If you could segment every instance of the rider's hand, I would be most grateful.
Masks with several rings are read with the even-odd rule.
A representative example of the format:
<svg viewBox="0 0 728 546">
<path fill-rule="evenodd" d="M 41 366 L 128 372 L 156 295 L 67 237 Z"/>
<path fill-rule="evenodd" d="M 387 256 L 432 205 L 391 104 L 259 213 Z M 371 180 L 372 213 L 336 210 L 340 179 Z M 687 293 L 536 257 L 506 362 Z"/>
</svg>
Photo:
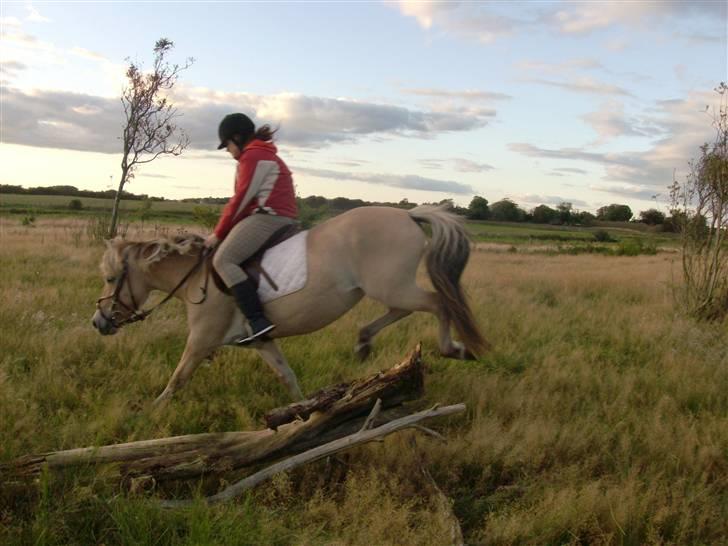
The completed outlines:
<svg viewBox="0 0 728 546">
<path fill-rule="evenodd" d="M 213 249 L 218 245 L 220 241 L 215 233 L 212 233 L 206 238 L 204 242 L 204 246 L 209 249 Z"/>
</svg>

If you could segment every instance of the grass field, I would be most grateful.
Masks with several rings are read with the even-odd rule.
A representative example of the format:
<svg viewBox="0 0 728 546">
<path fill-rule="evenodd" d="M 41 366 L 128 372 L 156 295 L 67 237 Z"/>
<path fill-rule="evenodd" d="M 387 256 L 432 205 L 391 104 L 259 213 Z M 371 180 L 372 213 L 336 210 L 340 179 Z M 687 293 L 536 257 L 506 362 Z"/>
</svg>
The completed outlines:
<svg viewBox="0 0 728 546">
<path fill-rule="evenodd" d="M 113 205 L 113 199 L 47 195 L 0 194 L 0 214 L 7 216 L 36 217 L 51 216 L 71 218 L 77 218 L 81 216 L 109 215 Z M 120 205 L 121 217 L 121 223 L 139 221 L 142 215 L 149 221 L 157 221 L 174 222 L 188 224 L 194 221 L 195 209 L 220 211 L 221 205 L 201 205 L 176 201 L 160 201 L 122 200 Z M 69 209 L 70 201 L 79 200 L 82 207 L 79 211 Z"/>
<path fill-rule="evenodd" d="M 674 234 L 654 232 L 644 224 L 616 223 L 604 223 L 594 227 L 555 226 L 539 224 L 480 221 L 469 221 L 467 227 L 474 241 L 506 245 L 526 245 L 555 250 L 557 245 L 583 246 L 583 243 L 593 242 L 596 231 L 606 231 L 615 242 L 634 240 L 648 241 L 661 247 L 676 247 L 676 239 Z M 49 215 L 62 218 L 94 217 L 99 215 L 108 216 L 113 202 L 109 199 L 13 194 L 0 194 L 0 215 L 11 217 L 34 217 L 41 218 Z M 190 226 L 198 220 L 200 213 L 213 215 L 222 208 L 218 205 L 202 205 L 174 201 L 150 202 L 124 200 L 121 204 L 121 224 L 139 222 L 142 214 L 147 222 L 174 222 Z M 75 199 L 80 200 L 83 208 L 79 210 L 69 210 L 69 202 Z"/>
<path fill-rule="evenodd" d="M 229 505 L 164 512 L 151 502 L 155 495 L 184 497 L 199 493 L 199 484 L 181 484 L 151 493 L 131 494 L 88 469 L 45 477 L 34 487 L 0 486 L 0 544 L 114 544 L 449 545 L 449 524 L 417 471 L 421 459 L 443 492 L 450 498 L 468 544 L 648 544 L 728 544 L 728 333 L 725 326 L 697 325 L 675 313 L 670 292 L 679 270 L 674 253 L 627 257 L 475 251 L 463 278 L 478 319 L 495 349 L 475 363 L 441 359 L 436 352 L 436 320 L 415 314 L 381 333 L 370 360 L 359 364 L 351 354 L 358 328 L 381 312 L 377 304 L 367 300 L 336 323 L 312 336 L 283 340 L 282 345 L 305 393 L 392 366 L 420 340 L 428 366 L 427 403 L 467 403 L 467 414 L 430 424 L 449 439 L 446 445 L 420 436 L 413 452 L 409 432 L 285 474 Z M 0 463 L 30 453 L 191 433 L 262 428 L 261 415 L 288 400 L 284 391 L 256 354 L 228 348 L 196 373 L 190 385 L 165 409 L 154 413 L 148 404 L 163 388 L 180 355 L 186 334 L 181 304 L 173 301 L 144 323 L 129 326 L 114 337 L 99 337 L 90 323 L 102 282 L 97 266 L 104 247 L 89 242 L 84 219 L 38 218 L 33 226 L 23 226 L 17 216 L 3 216 L 0 229 Z M 132 225 L 127 235 L 138 239 L 160 234 L 159 229 Z M 186 229 L 204 233 L 206 229 L 189 225 L 163 228 L 171 233 Z"/>
</svg>

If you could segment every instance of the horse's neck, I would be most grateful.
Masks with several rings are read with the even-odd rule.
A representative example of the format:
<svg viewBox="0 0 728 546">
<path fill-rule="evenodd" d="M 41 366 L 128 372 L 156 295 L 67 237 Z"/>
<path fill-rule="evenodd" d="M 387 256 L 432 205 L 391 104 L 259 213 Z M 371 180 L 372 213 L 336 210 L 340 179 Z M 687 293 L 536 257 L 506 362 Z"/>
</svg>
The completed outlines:
<svg viewBox="0 0 728 546">
<path fill-rule="evenodd" d="M 151 288 L 157 290 L 169 293 L 177 287 L 184 277 L 196 264 L 197 258 L 193 256 L 181 255 L 174 254 L 166 257 L 153 265 L 148 276 L 148 281 Z"/>
</svg>

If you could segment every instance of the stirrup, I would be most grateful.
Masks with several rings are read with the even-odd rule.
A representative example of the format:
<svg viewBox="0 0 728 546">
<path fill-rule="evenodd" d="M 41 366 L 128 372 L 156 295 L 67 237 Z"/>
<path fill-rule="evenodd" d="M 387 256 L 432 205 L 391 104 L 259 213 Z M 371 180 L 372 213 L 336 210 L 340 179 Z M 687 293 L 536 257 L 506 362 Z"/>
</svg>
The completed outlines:
<svg viewBox="0 0 728 546">
<path fill-rule="evenodd" d="M 268 338 L 267 333 L 273 330 L 276 326 L 270 322 L 268 325 L 259 330 L 253 332 L 248 336 L 235 341 L 235 344 L 240 345 L 246 345 L 251 343 L 255 341 L 263 341 Z"/>
</svg>

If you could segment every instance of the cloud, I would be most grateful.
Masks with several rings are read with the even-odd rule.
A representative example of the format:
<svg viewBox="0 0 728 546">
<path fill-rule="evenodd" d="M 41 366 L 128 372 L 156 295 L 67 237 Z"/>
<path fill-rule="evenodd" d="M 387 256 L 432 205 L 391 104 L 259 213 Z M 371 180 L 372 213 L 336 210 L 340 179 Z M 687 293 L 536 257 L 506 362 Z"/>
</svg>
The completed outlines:
<svg viewBox="0 0 728 546">
<path fill-rule="evenodd" d="M 10 33 L 7 29 L 3 29 L 0 33 L 0 40 L 7 42 L 13 42 L 28 46 L 29 45 L 33 46 L 39 43 L 36 37 L 19 30 L 14 30 Z"/>
<path fill-rule="evenodd" d="M 554 75 L 562 75 L 565 73 L 574 73 L 575 71 L 603 69 L 604 67 L 600 61 L 592 58 L 576 58 L 558 63 L 554 63 L 535 60 L 525 60 L 516 64 L 516 68 L 525 72 L 537 72 Z"/>
<path fill-rule="evenodd" d="M 685 33 L 675 32 L 672 36 L 676 39 L 684 40 L 693 44 L 721 44 L 725 46 L 727 40 L 726 35 L 720 35 L 701 33 L 696 32 L 690 33 Z"/>
<path fill-rule="evenodd" d="M 78 56 L 97 61 L 109 62 L 107 58 L 100 54 L 88 50 L 77 46 L 71 49 L 70 52 Z"/>
<path fill-rule="evenodd" d="M 649 149 L 641 151 L 603 152 L 588 151 L 581 148 L 563 148 L 553 149 L 540 147 L 527 143 L 510 143 L 509 149 L 519 154 L 546 159 L 580 161 L 601 166 L 604 170 L 603 178 L 608 184 L 606 188 L 613 193 L 618 190 L 622 192 L 643 192 L 642 196 L 662 192 L 672 181 L 674 176 L 680 177 L 684 174 L 689 160 L 698 155 L 700 144 L 714 140 L 715 131 L 711 126 L 711 120 L 705 112 L 706 104 L 717 108 L 718 96 L 715 92 L 693 92 L 687 98 L 662 101 L 657 102 L 653 108 L 643 116 L 645 124 L 652 126 L 661 133 L 661 138 L 655 141 Z"/>
<path fill-rule="evenodd" d="M 414 18 L 422 28 L 429 31 L 438 30 L 466 39 L 485 44 L 525 31 L 534 32 L 542 29 L 561 34 L 570 35 L 586 34 L 616 26 L 625 27 L 638 27 L 668 18 L 677 19 L 683 24 L 689 19 L 716 22 L 725 21 L 726 7 L 724 2 L 709 0 L 698 1 L 692 0 L 655 0 L 648 2 L 566 2 L 542 3 L 534 8 L 531 4 L 490 2 L 416 2 L 409 0 L 399 0 L 386 3 L 399 11 L 404 16 Z M 522 9 L 525 4 L 530 9 Z"/>
<path fill-rule="evenodd" d="M 623 103 L 613 100 L 602 104 L 598 110 L 581 116 L 583 120 L 587 122 L 597 134 L 597 141 L 593 144 L 601 144 L 615 138 L 623 136 L 654 137 L 664 133 L 664 129 L 644 118 L 628 117 L 625 113 Z"/>
<path fill-rule="evenodd" d="M 544 12 L 543 21 L 559 32 L 566 34 L 584 34 L 616 25 L 633 27 L 664 18 L 675 18 L 684 22 L 689 17 L 724 20 L 726 11 L 724 2 L 687 0 L 680 1 L 670 0 L 655 0 L 648 2 L 580 2 L 556 4 L 552 10 Z"/>
<path fill-rule="evenodd" d="M 334 160 L 330 163 L 346 167 L 357 167 L 370 162 L 359 160 Z"/>
<path fill-rule="evenodd" d="M 432 138 L 444 132 L 470 131 L 486 126 L 496 114 L 493 109 L 447 107 L 440 110 L 415 110 L 391 105 L 365 102 L 351 99 L 319 97 L 288 93 L 266 96 L 247 94 L 220 94 L 205 90 L 196 90 L 178 103 L 185 116 L 181 122 L 189 131 L 193 147 L 204 148 L 216 145 L 216 121 L 232 111 L 241 111 L 249 113 L 257 123 L 268 123 L 280 128 L 280 139 L 290 145 L 305 147 L 321 147 L 338 142 L 351 142 L 366 137 L 383 136 L 387 137 L 398 136 L 421 138 Z"/>
<path fill-rule="evenodd" d="M 660 193 L 653 188 L 645 188 L 640 186 L 624 185 L 595 185 L 590 187 L 591 189 L 620 196 L 631 199 L 635 199 L 647 201 L 651 200 L 656 201 L 658 197 L 667 195 L 667 189 Z"/>
<path fill-rule="evenodd" d="M 121 133 L 122 111 L 119 100 L 72 93 L 51 91 L 39 91 L 27 93 L 6 86 L 2 91 L 3 100 L 2 121 L 4 143 L 110 153 L 118 153 L 121 147 L 117 138 Z"/>
<path fill-rule="evenodd" d="M 422 28 L 429 29 L 438 28 L 457 36 L 485 44 L 489 44 L 500 38 L 511 35 L 523 22 L 506 15 L 501 15 L 489 6 L 478 3 L 463 3 L 446 1 L 416 2 L 408 0 L 396 0 L 387 4 L 399 10 L 402 15 L 415 18 Z"/>
<path fill-rule="evenodd" d="M 495 169 L 492 165 L 485 163 L 481 163 L 473 161 L 468 159 L 460 158 L 456 158 L 451 160 L 454 165 L 454 169 L 459 172 L 484 172 L 489 171 Z"/>
<path fill-rule="evenodd" d="M 605 95 L 611 95 L 634 96 L 630 92 L 621 87 L 604 83 L 589 77 L 579 77 L 568 80 L 560 81 L 537 78 L 526 79 L 525 81 L 542 85 L 551 86 L 578 93 Z"/>
<path fill-rule="evenodd" d="M 439 98 L 459 99 L 468 101 L 479 100 L 489 101 L 496 100 L 509 100 L 513 97 L 506 94 L 494 92 L 471 90 L 456 91 L 430 88 L 411 88 L 409 89 L 403 89 L 403 92 L 415 95 Z"/>
<path fill-rule="evenodd" d="M 0 64 L 0 74 L 5 75 L 9 77 L 13 77 L 19 72 L 28 68 L 26 65 L 20 62 L 16 61 L 5 61 Z"/>
<path fill-rule="evenodd" d="M 589 207 L 590 204 L 582 200 L 550 195 L 527 194 L 525 195 L 520 195 L 514 196 L 515 201 L 523 202 L 534 205 L 544 204 L 549 205 L 558 205 L 562 203 L 570 203 L 574 206 L 579 207 Z"/>
<path fill-rule="evenodd" d="M 37 22 L 50 22 L 50 19 L 40 14 L 38 10 L 29 2 L 28 2 L 26 6 L 28 13 L 26 17 L 26 21 Z"/>
<path fill-rule="evenodd" d="M 470 173 L 492 171 L 495 167 L 486 163 L 481 163 L 463 158 L 437 159 L 429 158 L 427 159 L 421 159 L 418 161 L 424 168 L 436 170 L 444 169 L 449 164 L 452 169 L 459 172 Z"/>
<path fill-rule="evenodd" d="M 214 150 L 217 146 L 217 122 L 232 111 L 243 111 L 251 114 L 258 124 L 267 123 L 280 127 L 280 139 L 288 145 L 304 147 L 322 147 L 336 142 L 351 141 L 374 136 L 432 138 L 444 132 L 467 131 L 483 127 L 495 116 L 495 111 L 475 108 L 451 108 L 442 111 L 409 109 L 390 105 L 287 93 L 269 96 L 245 94 L 221 94 L 206 90 L 186 90 L 181 87 L 173 98 L 180 114 L 177 124 L 189 134 L 192 148 Z M 120 148 L 117 138 L 121 132 L 123 118 L 118 98 L 107 98 L 74 93 L 51 91 L 26 92 L 6 87 L 4 91 L 3 138 L 8 143 L 104 152 L 118 152 Z M 64 132 L 60 125 L 73 129 Z"/>
<path fill-rule="evenodd" d="M 21 26 L 21 24 L 20 20 L 15 17 L 0 17 L 0 27 L 9 27 L 7 26 L 17 27 Z"/>
<path fill-rule="evenodd" d="M 552 170 L 555 172 L 567 174 L 584 174 L 585 176 L 589 172 L 583 169 L 575 168 L 562 167 L 564 168 L 556 168 Z"/>
<path fill-rule="evenodd" d="M 471 195 L 475 193 L 474 189 L 468 185 L 452 181 L 426 178 L 416 175 L 400 175 L 365 173 L 357 173 L 320 169 L 298 167 L 293 169 L 294 173 L 298 173 L 314 177 L 331 179 L 339 181 L 352 180 L 406 189 L 439 192 L 460 195 Z"/>
<path fill-rule="evenodd" d="M 146 178 L 167 179 L 172 178 L 174 177 L 166 175 L 160 174 L 156 174 L 150 173 L 142 172 L 136 175 L 137 178 Z M 176 187 L 180 187 L 182 186 L 178 186 Z"/>
</svg>

